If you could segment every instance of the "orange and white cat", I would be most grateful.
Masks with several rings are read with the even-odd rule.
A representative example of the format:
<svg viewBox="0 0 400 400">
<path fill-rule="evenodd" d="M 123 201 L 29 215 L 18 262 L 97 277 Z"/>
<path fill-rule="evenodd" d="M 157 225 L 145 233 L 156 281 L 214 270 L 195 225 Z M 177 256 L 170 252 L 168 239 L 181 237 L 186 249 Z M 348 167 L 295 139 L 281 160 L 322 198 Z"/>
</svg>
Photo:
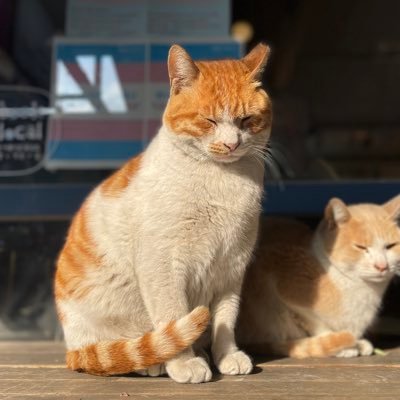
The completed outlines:
<svg viewBox="0 0 400 400">
<path fill-rule="evenodd" d="M 261 87 L 260 76 L 268 58 L 269 48 L 261 44 L 240 60 L 194 62 L 182 47 L 175 45 L 169 51 L 168 66 L 171 85 L 171 95 L 163 116 L 163 125 L 144 153 L 132 159 L 91 193 L 73 219 L 64 247 L 59 257 L 55 279 L 56 304 L 65 335 L 68 368 L 103 375 L 119 374 L 146 369 L 149 375 L 158 375 L 165 369 L 174 381 L 198 383 L 210 380 L 212 374 L 206 360 L 191 346 L 207 327 L 210 308 L 213 359 L 222 374 L 248 374 L 252 369 L 251 359 L 235 345 L 234 331 L 243 276 L 256 240 L 262 193 L 264 169 L 260 157 L 269 137 L 272 117 L 269 97 Z"/>
<path fill-rule="evenodd" d="M 237 330 L 237 343 L 255 352 L 264 353 L 272 352 L 299 358 L 328 356 L 333 355 L 347 357 L 373 354 L 373 345 L 362 336 L 374 320 L 380 307 L 384 293 L 391 279 L 400 269 L 400 230 L 397 224 L 400 214 L 400 195 L 383 205 L 365 204 L 346 206 L 341 200 L 334 198 L 327 205 L 323 219 L 314 233 L 304 223 L 278 218 L 267 218 L 262 228 L 261 242 L 255 262 L 249 267 L 242 293 L 242 304 Z"/>
</svg>

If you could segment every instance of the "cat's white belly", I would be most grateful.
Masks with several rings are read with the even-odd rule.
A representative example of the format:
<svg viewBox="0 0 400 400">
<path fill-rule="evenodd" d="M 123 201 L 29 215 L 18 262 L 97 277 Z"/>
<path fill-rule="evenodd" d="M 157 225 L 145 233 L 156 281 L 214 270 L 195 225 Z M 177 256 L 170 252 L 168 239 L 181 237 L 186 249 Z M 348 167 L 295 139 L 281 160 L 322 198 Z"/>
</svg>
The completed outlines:
<svg viewBox="0 0 400 400">
<path fill-rule="evenodd" d="M 177 260 L 185 265 L 189 277 L 187 291 L 190 305 L 193 307 L 200 304 L 209 305 L 216 293 L 220 292 L 233 281 L 241 281 L 245 266 L 236 259 L 243 254 L 252 252 L 257 231 L 261 197 L 263 190 L 262 180 L 263 172 L 260 168 L 254 173 L 254 161 L 240 160 L 243 164 L 222 167 L 213 163 L 202 165 L 190 163 L 181 167 L 171 164 L 169 160 L 160 160 L 162 166 L 158 165 L 153 171 L 150 167 L 143 181 L 137 182 L 137 193 L 141 197 L 140 204 L 146 206 L 140 208 L 135 217 L 141 227 L 139 242 L 140 249 L 136 254 L 140 255 L 134 260 L 138 267 L 145 265 L 151 257 L 160 262 L 172 263 Z M 147 239 L 157 245 L 144 248 L 140 241 Z M 158 175 L 160 169 L 164 171 L 163 176 Z M 174 159 L 180 159 L 177 154 Z"/>
</svg>

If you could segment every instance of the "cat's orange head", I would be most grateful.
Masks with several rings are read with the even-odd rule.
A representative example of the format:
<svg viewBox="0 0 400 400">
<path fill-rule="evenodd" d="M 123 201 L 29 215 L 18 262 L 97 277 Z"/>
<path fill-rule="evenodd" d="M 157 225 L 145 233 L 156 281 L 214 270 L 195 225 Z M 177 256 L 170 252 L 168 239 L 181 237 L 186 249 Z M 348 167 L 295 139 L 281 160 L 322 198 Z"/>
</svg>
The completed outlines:
<svg viewBox="0 0 400 400">
<path fill-rule="evenodd" d="M 175 138 L 178 143 L 188 146 L 202 156 L 221 162 L 233 162 L 247 154 L 261 156 L 269 136 L 272 118 L 271 102 L 266 92 L 262 89 L 260 79 L 269 55 L 269 48 L 265 45 L 259 44 L 246 56 L 239 60 L 203 61 L 194 62 L 183 48 L 174 44 L 169 51 L 168 66 L 171 88 L 171 95 L 163 117 L 164 124 Z"/>
<path fill-rule="evenodd" d="M 340 200 L 336 198 L 330 200 L 325 210 L 325 215 L 320 227 L 319 232 L 327 255 L 333 265 L 339 268 L 346 274 L 355 274 L 366 281 L 379 282 L 387 280 L 400 271 L 400 229 L 399 225 L 400 211 L 400 195 L 382 205 L 368 204 L 362 204 L 347 206 Z"/>
</svg>

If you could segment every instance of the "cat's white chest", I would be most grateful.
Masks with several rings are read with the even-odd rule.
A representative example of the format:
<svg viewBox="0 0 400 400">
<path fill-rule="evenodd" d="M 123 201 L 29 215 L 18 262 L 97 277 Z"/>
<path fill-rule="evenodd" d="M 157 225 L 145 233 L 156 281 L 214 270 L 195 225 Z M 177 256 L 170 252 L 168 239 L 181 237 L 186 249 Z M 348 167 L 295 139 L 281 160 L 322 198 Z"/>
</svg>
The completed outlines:
<svg viewBox="0 0 400 400">
<path fill-rule="evenodd" d="M 372 323 L 376 315 L 381 303 L 381 294 L 378 293 L 372 288 L 360 280 L 354 279 L 354 281 L 344 282 L 342 278 L 336 281 L 336 285 L 340 285 L 341 293 L 340 315 L 331 322 L 335 327 L 335 330 L 347 330 L 351 332 L 357 337 L 361 337 L 365 331 Z"/>
<path fill-rule="evenodd" d="M 247 262 L 244 256 L 243 261 L 237 260 L 244 252 L 246 256 L 252 252 L 257 229 L 263 187 L 262 183 L 263 171 L 259 168 L 255 171 L 250 170 L 254 165 L 245 161 L 242 165 L 220 166 L 212 163 L 204 164 L 189 163 L 186 158 L 180 162 L 179 155 L 175 154 L 173 166 L 161 158 L 160 163 L 165 162 L 164 167 L 157 166 L 157 171 L 150 169 L 141 191 L 141 196 L 145 196 L 141 204 L 147 204 L 141 211 L 140 215 L 143 234 L 154 242 L 163 244 L 163 256 L 179 261 L 190 277 L 188 291 L 191 304 L 208 304 L 215 293 L 222 291 L 224 286 L 233 281 L 241 281 Z"/>
</svg>

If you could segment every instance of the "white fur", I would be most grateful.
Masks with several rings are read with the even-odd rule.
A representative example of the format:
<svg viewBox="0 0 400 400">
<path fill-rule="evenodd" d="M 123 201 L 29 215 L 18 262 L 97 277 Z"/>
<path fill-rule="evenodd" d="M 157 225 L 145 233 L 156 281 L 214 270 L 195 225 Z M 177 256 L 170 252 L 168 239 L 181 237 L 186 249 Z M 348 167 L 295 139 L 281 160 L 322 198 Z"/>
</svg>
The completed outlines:
<svg viewBox="0 0 400 400">
<path fill-rule="evenodd" d="M 340 311 L 340 315 L 335 318 L 324 319 L 324 316 L 318 316 L 323 330 L 330 331 L 336 331 L 345 330 L 351 332 L 357 339 L 361 339 L 367 329 L 373 322 L 378 312 L 381 305 L 382 299 L 387 287 L 394 275 L 394 265 L 386 273 L 382 274 L 376 271 L 373 266 L 375 262 L 379 262 L 386 257 L 390 259 L 391 255 L 387 255 L 381 242 L 378 235 L 376 240 L 366 256 L 363 258 L 351 270 L 348 266 L 336 265 L 330 261 L 323 249 L 318 231 L 317 230 L 313 243 L 313 248 L 314 254 L 327 273 L 329 278 L 332 282 L 340 291 L 341 296 Z"/>
<path fill-rule="evenodd" d="M 277 278 L 273 269 L 259 269 L 260 274 L 251 274 L 253 288 L 258 295 L 249 292 L 248 286 L 243 294 L 244 311 L 240 320 L 237 331 L 239 343 L 260 348 L 265 344 L 279 344 L 302 338 L 346 331 L 352 333 L 356 339 L 355 347 L 338 352 L 337 357 L 352 357 L 360 355 L 372 355 L 374 346 L 362 337 L 374 321 L 382 302 L 383 296 L 400 263 L 399 244 L 390 249 L 387 248 L 388 239 L 379 223 L 372 223 L 374 214 L 369 212 L 371 222 L 367 225 L 374 240 L 365 251 L 360 250 L 360 257 L 354 265 L 350 265 L 344 256 L 338 265 L 332 261 L 325 248 L 320 226 L 314 234 L 310 256 L 317 259 L 326 280 L 330 282 L 333 289 L 332 293 L 326 291 L 314 294 L 315 303 L 303 306 L 287 300 L 279 293 Z M 384 271 L 378 271 L 373 265 L 386 262 L 388 268 Z M 318 299 L 324 299 L 324 307 L 318 307 Z M 300 262 L 296 267 L 302 275 L 302 266 Z M 259 268 L 259 262 L 253 268 Z M 296 273 L 292 279 L 296 281 Z M 292 290 L 296 290 L 295 283 Z M 328 291 L 329 287 L 324 286 Z"/>
<path fill-rule="evenodd" d="M 341 297 L 340 308 L 340 314 L 333 318 L 323 315 L 312 315 L 313 320 L 318 320 L 317 329 L 313 334 L 318 334 L 337 331 L 348 331 L 356 337 L 357 343 L 354 348 L 346 349 L 338 353 L 336 357 L 352 357 L 360 355 L 372 355 L 373 347 L 371 343 L 362 337 L 375 320 L 382 302 L 383 296 L 394 274 L 396 264 L 392 252 L 386 251 L 380 237 L 379 232 L 375 232 L 376 240 L 358 264 L 354 266 L 354 270 L 350 270 L 344 266 L 336 265 L 329 260 L 324 251 L 317 231 L 313 244 L 314 253 L 321 265 L 325 270 L 333 284 L 340 290 Z M 385 261 L 389 263 L 389 269 L 384 273 L 380 273 L 374 269 L 373 264 Z"/>
<path fill-rule="evenodd" d="M 257 233 L 263 185 L 263 167 L 257 159 L 245 155 L 233 163 L 219 163 L 189 144 L 192 138 L 179 138 L 165 128 L 162 128 L 143 155 L 139 170 L 123 193 L 116 197 L 105 197 L 99 187 L 93 192 L 88 201 L 89 228 L 100 254 L 104 255 L 104 266 L 87 269 L 86 284 L 94 289 L 81 301 L 70 300 L 59 303 L 61 311 L 66 315 L 64 329 L 68 349 L 75 349 L 97 341 L 139 336 L 164 322 L 182 317 L 198 305 L 210 306 L 213 314 L 212 349 L 217 365 L 223 359 L 222 372 L 233 373 L 249 373 L 252 364 L 246 355 L 237 352 L 233 331 L 238 310 L 239 296 L 244 272 L 252 253 Z M 189 349 L 167 364 L 167 372 L 178 382 L 200 382 L 210 380 L 212 375 L 204 359 L 195 357 L 193 350 Z M 265 143 L 270 132 L 264 132 L 257 140 Z"/>
</svg>

